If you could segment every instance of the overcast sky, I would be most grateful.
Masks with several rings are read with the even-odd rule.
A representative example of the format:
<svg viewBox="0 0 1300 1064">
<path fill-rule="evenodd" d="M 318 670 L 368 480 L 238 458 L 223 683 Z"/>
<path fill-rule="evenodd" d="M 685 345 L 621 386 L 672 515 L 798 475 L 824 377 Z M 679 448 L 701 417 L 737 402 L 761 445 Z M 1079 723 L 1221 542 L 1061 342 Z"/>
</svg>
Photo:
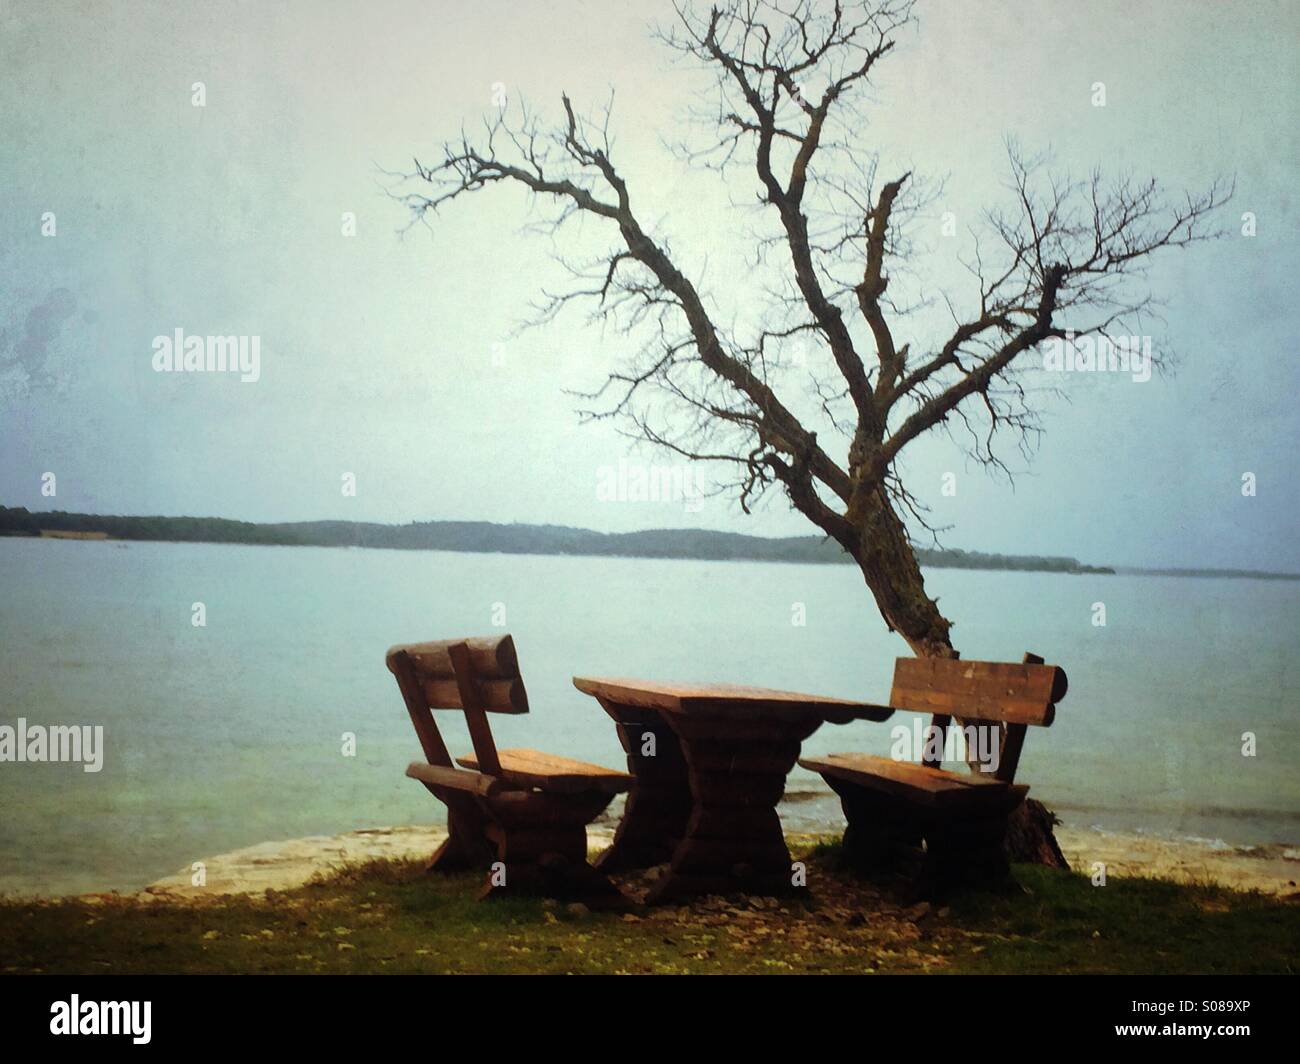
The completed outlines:
<svg viewBox="0 0 1300 1064">
<path fill-rule="evenodd" d="M 559 279 L 549 239 L 526 233 L 527 201 L 505 189 L 455 206 L 429 231 L 397 235 L 407 218 L 381 189 L 380 168 L 400 168 L 492 110 L 495 83 L 555 115 L 561 90 L 592 106 L 616 88 L 617 157 L 638 199 L 694 264 L 710 261 L 701 286 L 744 312 L 746 288 L 736 221 L 699 173 L 686 173 L 659 145 L 703 83 L 649 37 L 648 25 L 671 12 L 653 1 L 217 3 L 0 3 L 0 446 L 0 503 L 40 509 L 215 515 L 259 521 L 334 518 L 383 521 L 474 519 L 572 524 L 610 531 L 692 525 L 777 536 L 811 530 L 779 497 L 750 517 L 730 503 L 617 503 L 599 497 L 602 466 L 661 461 L 602 426 L 580 426 L 566 389 L 592 388 L 631 348 L 575 317 L 511 338 L 541 286 Z M 1153 174 L 1177 191 L 1236 175 L 1226 240 L 1160 259 L 1151 284 L 1168 305 L 1159 338 L 1180 352 L 1177 374 L 1140 384 L 1117 374 L 1068 380 L 1071 402 L 1048 402 L 1042 446 L 1011 487 L 987 477 L 942 436 L 912 446 L 905 472 L 954 547 L 1071 555 L 1096 563 L 1300 569 L 1297 489 L 1297 171 L 1300 5 L 1287 2 L 928 2 L 881 71 L 865 135 L 890 175 L 911 169 L 948 179 L 942 210 L 965 220 L 1004 195 L 1004 137 L 1054 152 L 1062 167 Z M 153 372 L 153 337 L 186 333 L 260 336 L 261 380 Z M 57 497 L 40 496 L 44 472 L 57 474 Z M 956 472 L 957 496 L 941 496 L 942 473 Z M 1257 217 L 1256 236 L 1239 235 L 1245 211 Z M 1106 107 L 1092 106 L 1093 83 L 1105 82 Z M 1256 474 L 1257 495 L 1242 496 L 1244 472 Z M 344 212 L 356 214 L 356 236 L 341 233 Z M 205 83 L 206 106 L 193 106 L 193 83 Z M 356 496 L 342 494 L 343 473 L 356 475 Z"/>
</svg>

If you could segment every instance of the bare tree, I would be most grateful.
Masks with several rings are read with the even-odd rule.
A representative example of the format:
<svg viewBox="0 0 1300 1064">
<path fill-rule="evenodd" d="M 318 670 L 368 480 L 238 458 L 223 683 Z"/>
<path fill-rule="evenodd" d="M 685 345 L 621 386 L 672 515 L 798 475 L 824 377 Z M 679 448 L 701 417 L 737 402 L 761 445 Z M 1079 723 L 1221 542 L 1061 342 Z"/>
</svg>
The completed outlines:
<svg viewBox="0 0 1300 1064">
<path fill-rule="evenodd" d="M 657 34 L 668 47 L 716 76 L 715 102 L 690 124 L 705 140 L 682 147 L 694 165 L 711 167 L 727 183 L 738 167 L 759 182 L 753 292 L 746 295 L 747 320 L 720 321 L 711 296 L 637 210 L 613 155 L 610 104 L 591 119 L 562 97 L 564 120 L 550 128 L 528 109 L 501 111 L 475 139 L 463 134 L 428 165 L 418 161 L 393 189 L 418 221 L 459 197 L 502 183 L 522 187 L 556 208 L 546 223 L 558 230 L 577 217 L 592 216 L 607 225 L 612 243 L 600 260 L 570 267 L 572 287 L 544 298 L 538 320 L 548 320 L 569 303 L 586 302 L 594 315 L 645 339 L 634 357 L 610 373 L 587 416 L 620 418 L 630 432 L 682 457 L 729 469 L 720 486 L 734 489 L 745 509 L 772 486 L 856 561 L 885 621 L 920 656 L 956 656 L 948 620 L 927 592 L 909 528 L 929 530 L 925 510 L 896 472 L 903 449 L 931 429 L 962 430 L 961 441 L 976 462 L 1006 472 L 999 439 L 1029 447 L 1040 428 L 1025 373 L 1044 342 L 1133 332 L 1155 305 L 1144 276 L 1153 253 L 1210 238 L 1209 216 L 1232 192 L 1222 181 L 1202 193 L 1168 197 L 1153 180 L 1062 177 L 1009 143 L 1008 196 L 974 231 L 968 294 L 905 285 L 919 255 L 913 235 L 935 191 L 909 172 L 881 178 L 878 158 L 862 145 L 862 107 L 873 73 L 913 18 L 913 0 L 842 2 L 730 0 L 706 12 L 680 5 L 675 23 Z M 789 352 L 796 343 L 813 350 L 809 380 L 792 396 Z M 925 337 L 918 315 L 946 307 L 944 330 Z"/>
</svg>

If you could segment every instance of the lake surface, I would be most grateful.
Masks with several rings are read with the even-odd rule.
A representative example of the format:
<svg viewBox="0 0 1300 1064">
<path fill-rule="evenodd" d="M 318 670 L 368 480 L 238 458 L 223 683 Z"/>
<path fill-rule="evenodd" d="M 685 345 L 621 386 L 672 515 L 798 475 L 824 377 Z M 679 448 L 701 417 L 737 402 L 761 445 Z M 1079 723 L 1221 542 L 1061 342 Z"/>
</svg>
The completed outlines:
<svg viewBox="0 0 1300 1064">
<path fill-rule="evenodd" d="M 105 764 L 97 774 L 69 764 L 0 763 L 0 891 L 56 893 L 138 887 L 199 858 L 266 840 L 442 819 L 442 806 L 402 772 L 420 750 L 383 655 L 389 644 L 493 632 L 494 614 L 515 637 L 533 712 L 492 719 L 499 746 L 528 746 L 621 767 L 626 764 L 609 718 L 570 684 L 574 674 L 736 682 L 885 701 L 902 640 L 886 632 L 854 567 L 221 545 L 2 539 L 0 543 L 0 723 L 103 725 Z M 930 570 L 926 580 L 956 624 L 953 637 L 966 658 L 1017 660 L 1029 649 L 1066 668 L 1071 687 L 1051 729 L 1031 729 L 1018 776 L 1070 824 L 1259 844 L 1300 842 L 1300 584 L 1278 581 Z M 818 777 L 796 768 L 781 814 L 791 828 L 838 828 L 840 810 Z M 890 752 L 889 728 L 910 714 L 885 722 L 822 727 L 804 750 Z M 438 715 L 454 751 L 471 748 L 454 711 Z M 1257 757 L 1241 755 L 1245 731 L 1256 736 Z M 206 607 L 206 627 L 191 624 L 195 602 Z M 1106 627 L 1093 626 L 1095 602 L 1105 603 Z M 356 756 L 342 754 L 345 732 L 356 736 Z M 807 624 L 793 624 L 800 603 Z"/>
</svg>

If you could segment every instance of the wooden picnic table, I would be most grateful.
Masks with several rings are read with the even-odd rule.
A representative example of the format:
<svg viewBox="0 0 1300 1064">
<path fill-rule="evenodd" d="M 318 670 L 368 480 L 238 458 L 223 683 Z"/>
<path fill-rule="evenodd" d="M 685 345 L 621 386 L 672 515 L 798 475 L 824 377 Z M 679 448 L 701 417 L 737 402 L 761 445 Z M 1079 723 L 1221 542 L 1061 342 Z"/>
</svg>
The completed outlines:
<svg viewBox="0 0 1300 1064">
<path fill-rule="evenodd" d="M 823 723 L 888 719 L 891 708 L 850 700 L 727 684 L 687 684 L 641 680 L 573 677 L 576 689 L 594 697 L 615 722 L 635 782 L 611 847 L 596 862 L 601 871 L 612 872 L 669 864 L 668 873 L 656 883 L 647 900 L 653 902 L 702 894 L 741 891 L 763 895 L 786 895 L 799 892 L 776 808 L 784 792 L 786 776 L 799 757 L 801 743 Z"/>
</svg>

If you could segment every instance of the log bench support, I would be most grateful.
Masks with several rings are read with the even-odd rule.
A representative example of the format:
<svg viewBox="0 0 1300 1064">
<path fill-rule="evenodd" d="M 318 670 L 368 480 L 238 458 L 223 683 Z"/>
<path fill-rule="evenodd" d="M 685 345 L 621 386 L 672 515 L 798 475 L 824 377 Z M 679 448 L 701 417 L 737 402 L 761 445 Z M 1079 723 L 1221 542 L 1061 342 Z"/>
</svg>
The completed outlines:
<svg viewBox="0 0 1300 1064">
<path fill-rule="evenodd" d="M 1024 799 L 1027 787 L 1006 788 L 997 804 L 975 809 L 934 808 L 841 778 L 830 768 L 822 776 L 840 798 L 846 821 L 842 860 L 844 867 L 864 876 L 893 881 L 909 897 L 937 898 L 956 888 L 968 886 L 993 886 L 1006 879 L 1010 870 L 1004 844 L 1009 817 Z M 808 767 L 816 767 L 816 759 L 808 759 Z"/>
<path fill-rule="evenodd" d="M 426 785 L 430 792 L 447 806 L 448 836 L 434 853 L 426 865 L 426 872 L 449 874 L 480 870 L 489 867 L 495 851 L 486 831 L 486 817 L 472 796 L 450 789 L 437 788 Z"/>
<path fill-rule="evenodd" d="M 478 897 L 539 896 L 581 901 L 593 908 L 624 908 L 627 900 L 605 874 L 588 863 L 586 826 L 609 805 L 612 795 L 595 791 L 578 794 L 548 794 L 537 791 L 508 792 L 483 801 L 487 818 L 486 835 L 495 847 L 494 864 Z"/>
</svg>

